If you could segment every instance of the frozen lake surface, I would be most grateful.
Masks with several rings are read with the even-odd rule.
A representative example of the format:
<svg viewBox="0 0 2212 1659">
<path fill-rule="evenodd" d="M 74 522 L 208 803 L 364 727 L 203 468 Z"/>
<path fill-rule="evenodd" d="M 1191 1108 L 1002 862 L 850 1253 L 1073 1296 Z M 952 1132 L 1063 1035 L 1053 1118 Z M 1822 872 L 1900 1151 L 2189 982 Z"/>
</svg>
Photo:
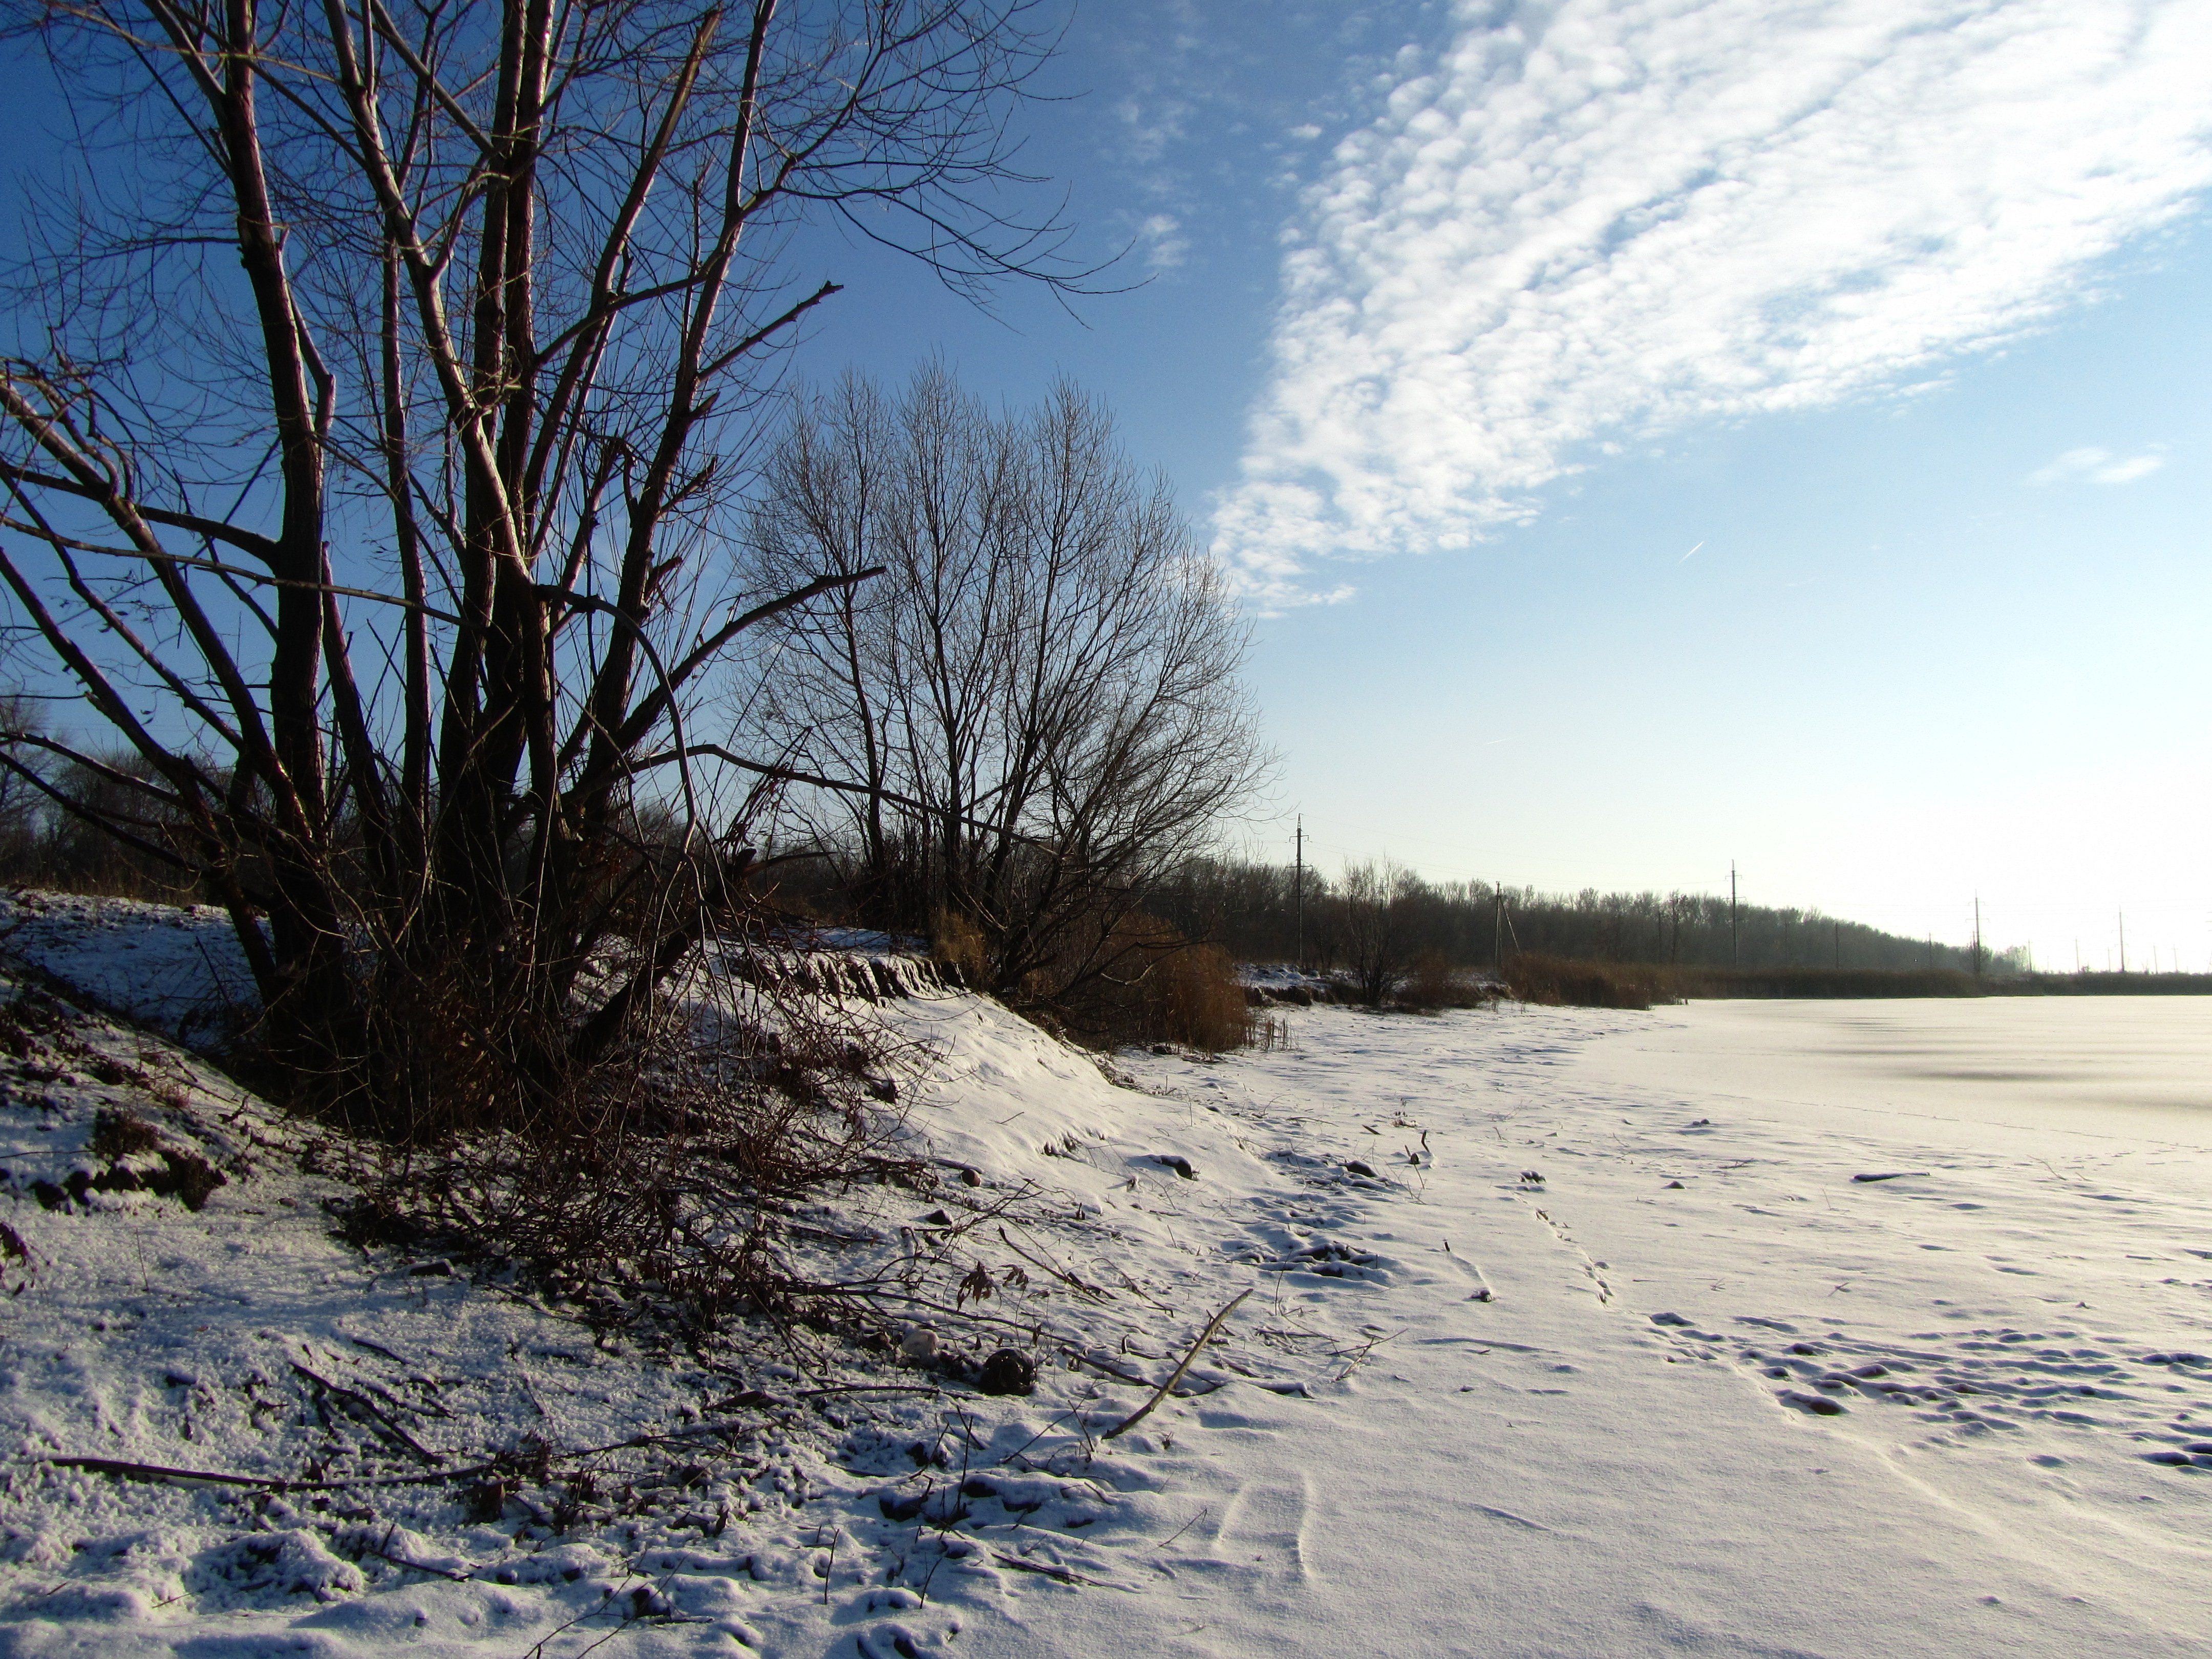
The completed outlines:
<svg viewBox="0 0 2212 1659">
<path fill-rule="evenodd" d="M 1658 1011 L 1650 1024 L 1590 1048 L 1583 1062 L 1588 1073 L 1656 1089 L 1738 1099 L 1765 1118 L 1899 1134 L 1946 1145 L 1986 1144 L 1990 1127 L 2091 1138 L 2146 1139 L 2212 1149 L 2212 999 L 2178 997 L 2046 997 L 1873 1001 L 1714 1001 Z"/>
</svg>

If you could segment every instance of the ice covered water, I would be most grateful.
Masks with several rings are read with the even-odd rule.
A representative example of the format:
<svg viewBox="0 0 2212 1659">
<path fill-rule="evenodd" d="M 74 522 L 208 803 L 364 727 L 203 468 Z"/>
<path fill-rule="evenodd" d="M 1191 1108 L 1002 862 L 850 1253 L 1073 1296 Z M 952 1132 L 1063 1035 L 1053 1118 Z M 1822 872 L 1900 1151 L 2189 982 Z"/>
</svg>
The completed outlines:
<svg viewBox="0 0 2212 1659">
<path fill-rule="evenodd" d="M 1723 1001 L 1662 1011 L 1650 1026 L 1593 1047 L 1582 1062 L 1590 1073 L 1633 1080 L 1639 1087 L 1719 1092 L 1756 1103 L 1761 1115 L 1874 1127 L 1885 1121 L 1902 1132 L 1948 1144 L 1990 1145 L 1990 1130 L 2132 1136 L 2212 1149 L 2212 999 L 2181 997 L 1996 997 L 1884 1001 Z"/>
</svg>

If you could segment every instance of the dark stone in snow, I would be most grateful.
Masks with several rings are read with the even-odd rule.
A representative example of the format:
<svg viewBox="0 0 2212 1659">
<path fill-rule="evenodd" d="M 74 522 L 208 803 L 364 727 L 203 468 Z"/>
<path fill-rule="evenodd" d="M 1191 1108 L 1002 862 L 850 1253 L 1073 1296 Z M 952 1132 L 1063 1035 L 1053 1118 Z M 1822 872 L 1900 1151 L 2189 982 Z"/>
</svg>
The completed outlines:
<svg viewBox="0 0 2212 1659">
<path fill-rule="evenodd" d="M 1033 1392 L 1036 1381 L 1035 1365 L 1028 1356 L 1012 1349 L 1001 1349 L 990 1355 L 984 1363 L 975 1384 L 981 1393 L 994 1395 L 1028 1395 Z"/>
<path fill-rule="evenodd" d="M 1817 1395 L 1786 1393 L 1780 1396 L 1783 1404 L 1817 1415 L 1830 1415 L 1844 1414 L 1846 1408 L 1836 1401 Z"/>
<path fill-rule="evenodd" d="M 1357 1160 L 1350 1160 L 1344 1166 L 1349 1173 L 1372 1179 L 1376 1177 L 1376 1171 L 1365 1163 Z"/>
<path fill-rule="evenodd" d="M 1171 1170 L 1183 1179 L 1197 1179 L 1197 1171 L 1188 1159 L 1179 1155 L 1159 1154 L 1153 1156 L 1152 1161 Z"/>
</svg>

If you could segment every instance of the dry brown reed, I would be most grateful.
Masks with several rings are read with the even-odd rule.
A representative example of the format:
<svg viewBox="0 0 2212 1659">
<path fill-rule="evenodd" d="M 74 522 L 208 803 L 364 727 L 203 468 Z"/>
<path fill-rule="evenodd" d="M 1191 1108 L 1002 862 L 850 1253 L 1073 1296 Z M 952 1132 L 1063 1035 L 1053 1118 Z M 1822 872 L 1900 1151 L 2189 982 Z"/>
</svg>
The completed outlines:
<svg viewBox="0 0 2212 1659">
<path fill-rule="evenodd" d="M 1193 944 L 1155 917 L 1139 913 L 1116 921 L 1106 949 L 1115 969 L 1089 981 L 1055 1010 L 1070 1031 L 1099 1046 L 1164 1041 L 1210 1052 L 1222 1052 L 1249 1044 L 1256 1030 L 1255 1015 L 1230 955 L 1216 945 Z"/>
<path fill-rule="evenodd" d="M 983 933 L 972 918 L 957 910 L 940 909 L 934 917 L 932 935 L 932 959 L 953 969 L 969 986 L 981 988 L 989 983 L 989 946 Z"/>
<path fill-rule="evenodd" d="M 1597 963 L 1523 952 L 1509 962 L 1505 977 L 1512 995 L 1521 1001 L 1544 1006 L 1642 1009 L 1681 1000 L 1681 971 L 1655 964 Z"/>
</svg>

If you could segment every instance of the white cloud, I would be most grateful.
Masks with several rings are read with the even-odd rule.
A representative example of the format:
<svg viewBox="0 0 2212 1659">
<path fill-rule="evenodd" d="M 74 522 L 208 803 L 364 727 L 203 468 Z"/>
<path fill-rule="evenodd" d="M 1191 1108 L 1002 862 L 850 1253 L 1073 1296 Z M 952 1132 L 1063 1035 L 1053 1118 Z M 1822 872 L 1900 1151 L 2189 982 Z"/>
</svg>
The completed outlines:
<svg viewBox="0 0 2212 1659">
<path fill-rule="evenodd" d="M 1181 265 L 1188 253 L 1188 240 L 1181 234 L 1181 223 L 1174 215 L 1156 212 L 1146 217 L 1137 227 L 1137 239 L 1146 264 L 1155 270 L 1167 270 Z"/>
<path fill-rule="evenodd" d="M 1217 532 L 1259 588 L 1284 597 L 1313 558 L 1453 548 L 1534 511 L 1528 492 L 1569 471 L 1586 441 L 1706 416 L 1807 407 L 1942 374 L 1943 359 L 2031 327 L 2078 295 L 2084 264 L 2184 210 L 2212 179 L 2202 65 L 2212 60 L 2212 6 L 2201 0 L 1580 0 L 1504 11 L 1462 0 L 1462 30 L 1445 52 L 1395 88 L 1382 116 L 1341 143 L 1289 236 L 1271 382 L 1253 410 L 1243 480 L 1217 504 Z"/>
<path fill-rule="evenodd" d="M 2164 456 L 2154 453 L 2122 459 L 2102 448 L 2085 447 L 2067 451 L 2027 477 L 2027 483 L 2039 487 L 2062 482 L 2087 482 L 2107 484 L 2129 483 L 2158 471 L 2164 464 Z"/>
</svg>

